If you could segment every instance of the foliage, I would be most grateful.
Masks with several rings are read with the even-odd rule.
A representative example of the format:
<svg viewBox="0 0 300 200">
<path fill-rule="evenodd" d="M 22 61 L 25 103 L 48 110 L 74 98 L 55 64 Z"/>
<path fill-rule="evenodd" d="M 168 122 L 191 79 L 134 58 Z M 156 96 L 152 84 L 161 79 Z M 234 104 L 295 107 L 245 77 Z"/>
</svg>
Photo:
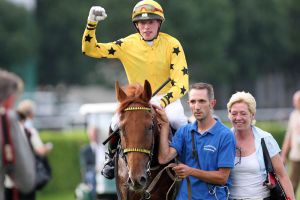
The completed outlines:
<svg viewBox="0 0 300 200">
<path fill-rule="evenodd" d="M 41 132 L 41 137 L 44 142 L 53 142 L 53 151 L 49 155 L 49 161 L 52 167 L 53 178 L 49 183 L 42 191 L 42 193 L 51 193 L 67 191 L 74 191 L 77 185 L 81 179 L 80 174 L 79 155 L 80 147 L 84 144 L 88 143 L 87 137 L 83 130 L 79 130 L 75 131 L 63 132 L 59 132 L 51 131 Z"/>
<path fill-rule="evenodd" d="M 256 127 L 257 126 L 263 130 L 264 130 L 272 134 L 272 135 L 276 140 L 280 148 L 281 147 L 282 147 L 283 142 L 285 135 L 286 128 L 286 124 L 281 122 L 265 121 L 260 121 L 256 123 Z"/>
<path fill-rule="evenodd" d="M 288 41 L 288 33 L 287 24 L 288 20 L 287 15 L 287 6 L 284 2 L 272 0 L 260 1 L 245 1 L 231 0 L 235 12 L 234 33 L 232 37 L 231 43 L 228 49 L 229 53 L 229 57 L 233 60 L 238 67 L 235 72 L 238 81 L 243 80 L 246 74 L 246 82 L 257 77 L 259 73 L 276 71 L 281 70 L 285 60 L 287 59 Z"/>
<path fill-rule="evenodd" d="M 184 48 L 189 66 L 189 68 L 191 79 L 198 80 L 204 80 L 212 82 L 220 82 L 227 81 L 235 69 L 230 60 L 226 59 L 226 48 L 229 44 L 232 35 L 233 15 L 233 11 L 229 2 L 230 1 L 215 0 L 207 1 L 203 0 L 183 1 L 175 0 L 169 2 L 165 5 L 167 18 L 165 25 L 166 32 L 170 33 L 176 37 L 181 41 Z M 223 71 L 223 73 L 216 73 L 216 71 Z M 223 70 L 225 65 L 227 70 Z"/>
<path fill-rule="evenodd" d="M 282 1 L 276 0 L 254 1 L 224 0 L 191 0 L 187 1 L 175 0 L 169 1 L 157 0 L 164 7 L 166 20 L 162 27 L 162 31 L 171 34 L 180 40 L 184 48 L 190 70 L 191 82 L 200 80 L 210 82 L 219 86 L 223 84 L 229 84 L 229 90 L 233 90 L 233 82 L 238 82 L 238 86 L 244 89 L 251 89 L 256 78 L 261 74 L 276 72 L 287 72 L 292 71 L 293 75 L 299 73 L 299 52 L 300 30 L 298 24 L 300 13 L 300 2 L 295 0 Z M 0 64 L 10 66 L 17 62 L 23 62 L 29 57 L 35 56 L 37 51 L 38 79 L 39 84 L 56 84 L 60 83 L 75 84 L 100 83 L 104 85 L 104 69 L 113 69 L 116 64 L 115 71 L 120 71 L 117 62 L 98 61 L 82 55 L 81 50 L 81 39 L 85 26 L 90 7 L 94 5 L 102 5 L 106 10 L 108 15 L 107 19 L 100 23 L 97 28 L 98 41 L 107 42 L 116 40 L 136 31 L 131 22 L 131 11 L 137 1 L 111 0 L 104 0 L 100 2 L 75 0 L 64 0 L 58 1 L 44 0 L 37 2 L 37 8 L 35 13 L 30 13 L 5 1 L 0 2 L 1 17 L 0 34 L 0 41 L 2 45 L 0 57 Z M 35 50 L 38 44 L 38 51 Z"/>
<path fill-rule="evenodd" d="M 28 59 L 33 57 L 36 53 L 38 41 L 37 35 L 38 35 L 32 14 L 25 10 L 25 8 L 16 6 L 13 4 L 2 0 L 0 3 L 0 11 L 1 15 L 0 20 L 0 42 L 1 46 L 0 51 L 0 67 L 8 69 L 12 69 L 12 66 L 20 64 L 28 61 Z"/>
</svg>

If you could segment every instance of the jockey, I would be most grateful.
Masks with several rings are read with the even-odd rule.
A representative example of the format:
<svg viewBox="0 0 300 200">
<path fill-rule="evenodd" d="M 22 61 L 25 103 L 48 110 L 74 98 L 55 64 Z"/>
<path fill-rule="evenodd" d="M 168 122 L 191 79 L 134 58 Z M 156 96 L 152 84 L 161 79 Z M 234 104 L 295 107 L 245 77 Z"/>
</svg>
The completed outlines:
<svg viewBox="0 0 300 200">
<path fill-rule="evenodd" d="M 85 55 L 96 58 L 115 58 L 120 60 L 125 70 L 129 83 L 139 83 L 143 85 L 145 80 L 149 81 L 153 91 L 157 90 L 169 77 L 171 81 L 159 91 L 158 94 L 151 99 L 151 103 L 165 109 L 171 125 L 174 129 L 178 129 L 182 125 L 187 124 L 187 117 L 185 116 L 183 107 L 181 103 L 180 98 L 185 95 L 188 90 L 189 80 L 188 69 L 183 48 L 177 39 L 165 33 L 160 32 L 161 26 L 165 19 L 162 7 L 156 2 L 152 0 L 142 0 L 135 5 L 132 14 L 132 23 L 138 32 L 113 42 L 105 43 L 99 43 L 96 39 L 96 27 L 99 21 L 104 20 L 107 16 L 105 9 L 99 6 L 94 6 L 90 9 L 87 26 L 83 35 L 82 42 L 82 50 Z M 108 152 L 106 155 L 106 161 L 102 173 L 105 177 L 110 179 L 114 178 L 114 166 L 112 160 L 117 144 L 118 139 L 113 138 L 108 145 Z M 118 128 L 119 116 L 115 115 L 112 120 L 110 133 Z"/>
</svg>

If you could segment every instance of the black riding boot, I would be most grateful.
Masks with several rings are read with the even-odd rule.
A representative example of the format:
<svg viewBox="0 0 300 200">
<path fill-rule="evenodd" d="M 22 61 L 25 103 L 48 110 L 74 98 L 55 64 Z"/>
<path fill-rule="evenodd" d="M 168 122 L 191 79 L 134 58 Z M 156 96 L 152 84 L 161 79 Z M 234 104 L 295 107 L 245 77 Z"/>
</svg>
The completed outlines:
<svg viewBox="0 0 300 200">
<path fill-rule="evenodd" d="M 109 151 L 105 152 L 105 161 L 104 166 L 101 172 L 101 173 L 105 178 L 109 179 L 113 179 L 114 177 L 114 159 L 113 159 L 115 154 L 119 138 L 119 133 L 116 133 L 114 137 L 112 137 L 108 144 L 108 150 Z M 109 136 L 112 132 L 112 131 L 110 128 L 109 132 Z"/>
</svg>

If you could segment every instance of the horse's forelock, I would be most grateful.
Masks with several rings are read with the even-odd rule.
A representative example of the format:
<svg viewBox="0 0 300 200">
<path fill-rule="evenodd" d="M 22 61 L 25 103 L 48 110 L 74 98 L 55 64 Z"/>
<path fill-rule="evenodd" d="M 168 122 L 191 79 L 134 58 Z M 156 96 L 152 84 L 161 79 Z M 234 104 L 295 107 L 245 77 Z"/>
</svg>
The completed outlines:
<svg viewBox="0 0 300 200">
<path fill-rule="evenodd" d="M 142 106 L 149 107 L 149 103 L 141 99 L 140 96 L 143 92 L 144 91 L 144 87 L 140 84 L 130 84 L 125 88 L 125 92 L 128 98 L 122 102 L 120 102 L 120 105 L 118 109 L 117 110 L 118 113 L 122 112 L 125 108 L 126 108 L 132 103 L 138 103 L 142 105 Z"/>
<path fill-rule="evenodd" d="M 142 93 L 144 89 L 142 85 L 140 84 L 132 84 L 130 85 L 129 85 L 125 88 L 125 92 L 128 97 L 137 97 L 142 94 Z"/>
</svg>

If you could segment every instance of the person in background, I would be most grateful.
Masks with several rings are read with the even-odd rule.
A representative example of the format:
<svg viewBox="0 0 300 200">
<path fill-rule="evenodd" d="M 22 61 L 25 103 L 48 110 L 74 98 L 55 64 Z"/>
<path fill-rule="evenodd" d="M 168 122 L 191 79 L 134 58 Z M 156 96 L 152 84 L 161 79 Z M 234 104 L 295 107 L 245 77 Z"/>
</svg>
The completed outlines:
<svg viewBox="0 0 300 200">
<path fill-rule="evenodd" d="M 295 199 L 292 186 L 279 154 L 280 153 L 280 149 L 276 141 L 271 134 L 255 126 L 256 102 L 254 97 L 250 93 L 244 92 L 237 92 L 232 95 L 228 103 L 227 102 L 228 115 L 233 127 L 233 131 L 236 141 L 236 147 L 235 168 L 231 171 L 232 185 L 230 192 L 230 199 L 242 199 L 270 200 L 270 192 L 268 188 L 264 183 L 266 179 L 266 175 L 265 166 L 261 144 L 261 139 L 264 138 L 268 150 L 271 158 L 274 169 L 279 178 L 284 190 L 289 198 L 293 200 Z"/>
<path fill-rule="evenodd" d="M 294 93 L 293 98 L 293 103 L 294 109 L 290 115 L 288 125 L 283 144 L 282 149 L 281 157 L 284 163 L 286 163 L 286 159 L 289 152 L 289 158 L 291 166 L 291 172 L 290 177 L 293 187 L 295 194 L 297 194 L 297 189 L 299 185 L 300 177 L 300 90 L 299 90 Z"/>
<path fill-rule="evenodd" d="M 154 96 L 150 102 L 165 109 L 172 128 L 176 129 L 187 123 L 187 117 L 185 116 L 183 107 L 181 103 L 180 98 L 185 95 L 188 89 L 188 82 L 189 78 L 187 65 L 184 51 L 179 41 L 175 38 L 165 33 L 160 32 L 160 28 L 165 20 L 164 12 L 161 6 L 156 1 L 150 0 L 144 0 L 138 2 L 134 7 L 132 13 L 132 22 L 137 32 L 126 37 L 113 42 L 105 43 L 99 43 L 96 39 L 96 29 L 98 22 L 104 20 L 107 16 L 105 9 L 99 6 L 95 6 L 91 7 L 88 18 L 87 26 L 82 37 L 82 52 L 87 56 L 98 58 L 119 59 L 123 65 L 128 79 L 129 84 L 136 83 L 143 85 L 145 80 L 149 81 L 153 91 L 156 91 L 164 82 L 170 78 L 170 82 L 161 89 L 156 96 Z M 113 158 L 117 144 L 119 138 L 117 136 L 110 140 L 106 157 L 106 161 L 102 173 L 106 178 L 110 179 L 114 178 L 114 167 Z M 119 120 L 119 116 L 115 115 L 112 120 L 111 127 L 109 134 L 118 129 Z"/>
<path fill-rule="evenodd" d="M 194 123 L 185 125 L 178 129 L 173 138 L 171 144 L 169 144 L 169 123 L 165 113 L 161 108 L 156 109 L 159 125 L 161 129 L 160 136 L 159 156 L 158 159 L 161 164 L 167 163 L 173 159 L 178 155 L 181 163 L 173 168 L 179 178 L 183 179 L 178 193 L 176 199 L 179 200 L 184 200 L 188 199 L 188 189 L 187 176 L 190 180 L 192 199 L 203 200 L 213 200 L 217 199 L 222 200 L 228 199 L 229 192 L 229 188 L 231 181 L 229 177 L 230 171 L 234 166 L 235 142 L 232 132 L 222 123 L 213 117 L 213 109 L 216 103 L 212 85 L 205 83 L 197 83 L 190 86 L 188 104 L 196 120 Z"/>
<path fill-rule="evenodd" d="M 44 144 L 41 139 L 39 133 L 33 124 L 33 120 L 35 116 L 36 110 L 36 104 L 31 100 L 26 99 L 20 102 L 17 108 L 17 111 L 21 119 L 21 122 L 26 129 L 30 132 L 30 140 L 36 154 L 40 155 L 41 156 L 45 156 L 52 151 L 53 145 L 51 142 Z"/>
<path fill-rule="evenodd" d="M 52 149 L 52 144 L 47 142 L 46 146 L 42 141 L 37 130 L 33 127 L 32 121 L 34 117 L 35 111 L 35 105 L 33 101 L 29 100 L 23 100 L 18 104 L 17 108 L 17 112 L 19 119 L 19 121 L 25 133 L 34 153 L 38 155 L 43 157 L 47 155 Z M 10 177 L 6 175 L 5 180 L 5 192 L 6 200 L 13 200 L 12 191 L 13 193 L 14 184 Z M 19 194 L 20 200 L 35 200 L 36 198 L 36 191 L 35 189 L 28 193 L 24 193 L 20 192 Z"/>
<path fill-rule="evenodd" d="M 87 131 L 89 142 L 89 144 L 83 146 L 80 151 L 80 159 L 81 173 L 83 182 L 89 186 L 91 188 L 93 200 L 94 199 L 96 198 L 96 175 L 97 153 L 99 148 L 98 141 L 98 128 L 94 127 L 88 127 Z"/>
<path fill-rule="evenodd" d="M 23 193 L 30 193 L 35 188 L 35 160 L 29 144 L 26 138 L 25 134 L 18 121 L 18 117 L 14 109 L 15 100 L 22 91 L 23 87 L 23 82 L 16 74 L 0 69 L 0 145 L 1 143 L 0 154 L 0 200 L 4 200 L 4 178 L 6 174 L 11 178 L 15 186 L 12 194 L 14 198 L 19 198 L 19 191 Z M 8 140 L 4 138 L 9 138 Z"/>
</svg>

